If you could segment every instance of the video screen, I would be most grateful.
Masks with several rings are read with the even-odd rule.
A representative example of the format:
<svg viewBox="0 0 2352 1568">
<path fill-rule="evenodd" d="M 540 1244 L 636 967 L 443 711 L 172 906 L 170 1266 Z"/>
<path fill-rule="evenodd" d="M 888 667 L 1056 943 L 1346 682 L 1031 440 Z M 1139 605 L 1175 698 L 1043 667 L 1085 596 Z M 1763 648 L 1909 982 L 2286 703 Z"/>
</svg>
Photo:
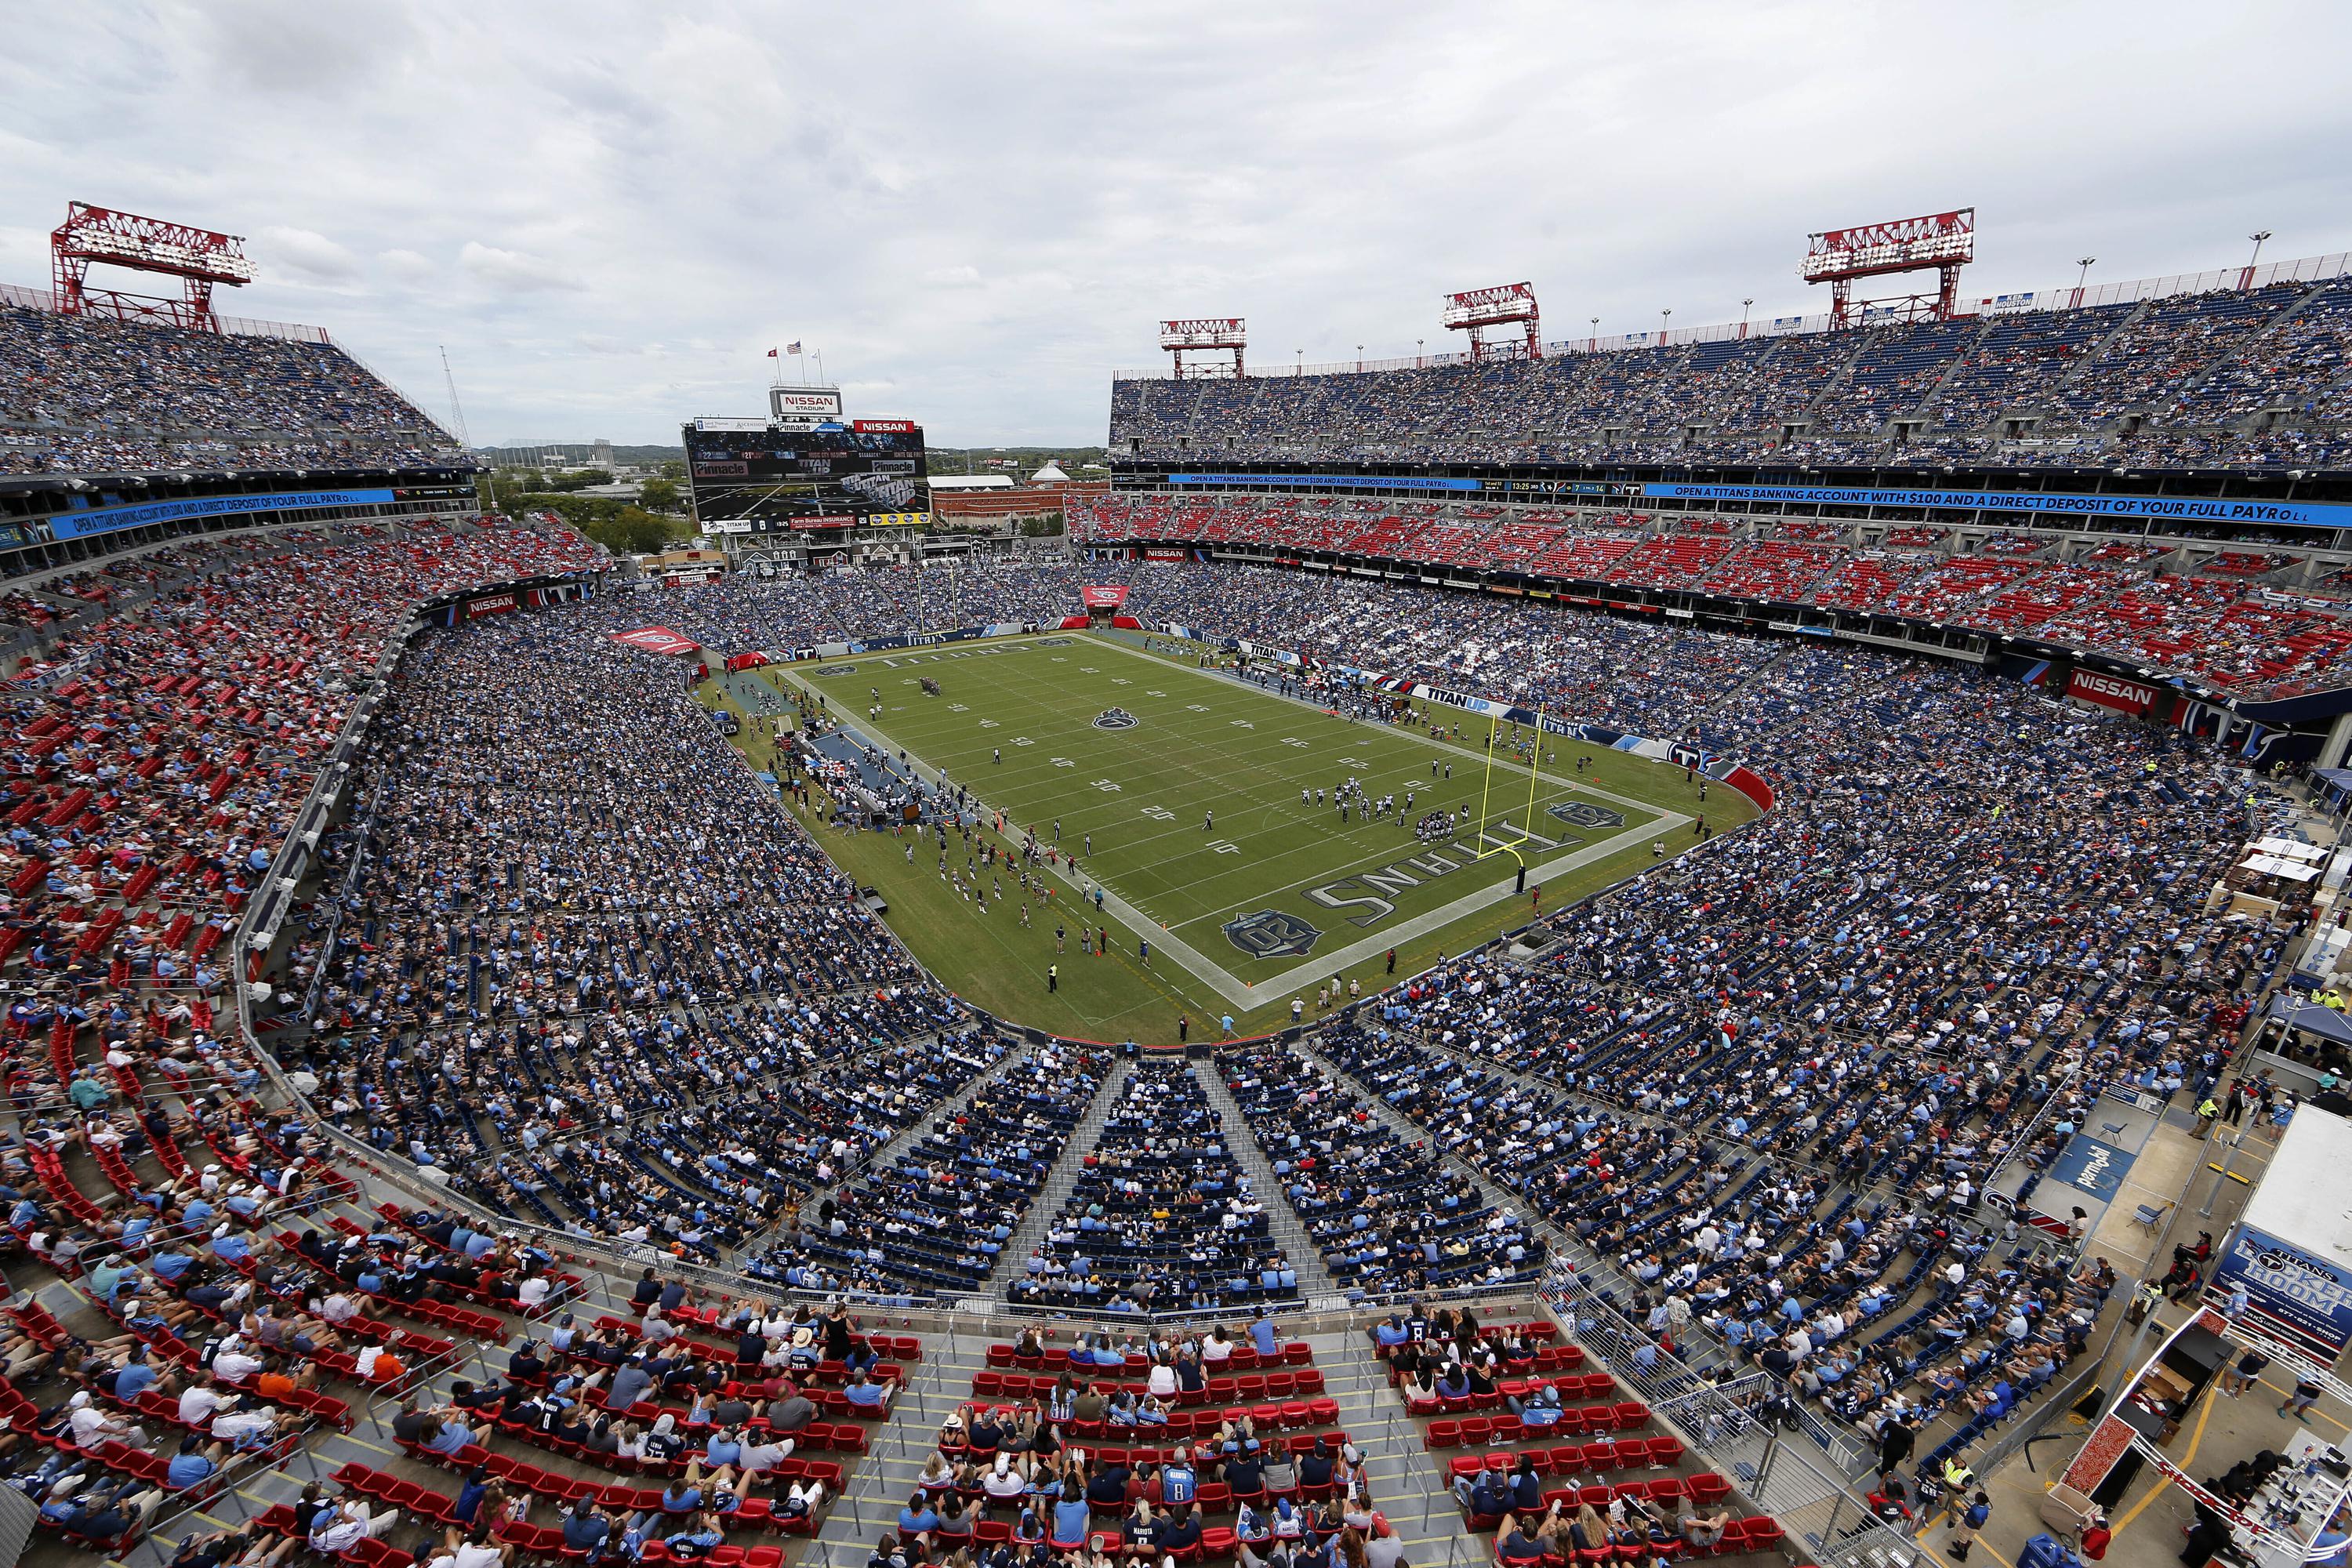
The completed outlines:
<svg viewBox="0 0 2352 1568">
<path fill-rule="evenodd" d="M 759 529 L 848 527 L 869 514 L 907 514 L 926 507 L 924 435 L 919 426 L 905 421 L 874 421 L 807 429 L 772 427 L 758 431 L 684 429 L 688 473 L 698 517 L 706 523 L 749 520 Z"/>
</svg>

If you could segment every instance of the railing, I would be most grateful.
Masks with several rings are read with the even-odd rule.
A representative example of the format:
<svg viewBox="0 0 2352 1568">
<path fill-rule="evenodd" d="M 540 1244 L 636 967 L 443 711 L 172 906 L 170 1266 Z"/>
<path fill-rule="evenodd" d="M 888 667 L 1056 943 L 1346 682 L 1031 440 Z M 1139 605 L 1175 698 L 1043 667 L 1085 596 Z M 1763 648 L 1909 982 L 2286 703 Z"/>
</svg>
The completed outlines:
<svg viewBox="0 0 2352 1568">
<path fill-rule="evenodd" d="M 2352 253 L 2337 253 L 2248 267 L 2239 266 L 2078 288 L 2073 284 L 1960 300 L 1958 306 L 1964 314 L 1996 315 L 2111 305 L 2214 291 L 2259 289 L 2284 282 L 2316 282 L 2352 273 Z M 1813 312 L 1668 330 L 1602 333 L 1544 343 L 1543 353 L 1552 357 L 1818 333 L 1831 329 L 1829 312 Z M 1472 363 L 1466 351 L 1282 365 L 1277 363 L 1253 374 L 1250 380 L 1271 380 L 1294 375 L 1332 375 L 1459 366 Z M 1114 370 L 1113 381 L 1166 381 L 1173 378 L 1166 366 L 1144 371 Z"/>
<path fill-rule="evenodd" d="M 267 1510 L 247 1490 L 247 1483 L 289 1468 L 298 1459 L 314 1480 L 325 1478 L 313 1445 L 300 1441 L 327 1424 L 313 1419 L 291 1434 L 279 1436 L 263 1449 L 231 1457 L 211 1479 L 189 1494 L 171 1494 L 162 1510 L 141 1522 L 141 1545 L 156 1563 L 169 1565 L 176 1552 L 161 1539 L 163 1531 L 182 1524 L 215 1521 L 229 1515 L 239 1524 L 247 1522 Z M 395 1407 L 415 1392 L 431 1388 L 435 1380 L 474 1362 L 493 1381 L 499 1374 L 484 1355 L 484 1347 L 460 1340 L 446 1352 L 407 1368 L 400 1382 L 370 1392 L 363 1406 L 352 1410 L 354 1426 L 362 1416 L 385 1447 L 390 1444 L 387 1407 Z"/>
<path fill-rule="evenodd" d="M 220 315 L 215 317 L 223 334 L 254 336 L 320 343 L 331 342 L 326 331 L 320 327 Z M 50 290 L 0 282 L 0 305 L 55 313 L 57 307 L 55 294 Z"/>
<path fill-rule="evenodd" d="M 352 859 L 332 898 L 326 900 L 327 915 L 324 930 L 318 932 L 320 958 L 299 1010 L 305 1023 L 315 1025 L 320 1001 L 329 976 L 336 944 L 346 912 L 355 897 L 359 880 L 369 858 L 374 819 L 389 783 L 389 775 L 378 781 L 367 802 L 352 814 L 353 842 Z"/>
<path fill-rule="evenodd" d="M 1993 1186 L 2020 1158 L 2030 1158 L 2046 1127 L 2082 1079 L 2086 1068 L 2078 1063 L 2061 1082 L 2054 1086 L 1999 1160 L 1986 1172 L 1979 1188 L 1984 1202 L 2014 1216 L 2017 1204 L 2009 1194 L 1996 1193 Z"/>
</svg>

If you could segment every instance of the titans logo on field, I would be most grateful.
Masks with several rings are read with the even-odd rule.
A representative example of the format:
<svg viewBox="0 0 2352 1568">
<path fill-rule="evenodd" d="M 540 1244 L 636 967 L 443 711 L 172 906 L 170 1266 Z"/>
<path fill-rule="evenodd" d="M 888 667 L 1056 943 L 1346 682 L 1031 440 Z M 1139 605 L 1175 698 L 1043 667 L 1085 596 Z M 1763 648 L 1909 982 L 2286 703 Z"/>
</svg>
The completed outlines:
<svg viewBox="0 0 2352 1568">
<path fill-rule="evenodd" d="M 1572 800 L 1553 804 L 1548 809 L 1549 815 L 1573 826 L 1590 829 L 1623 826 L 1626 819 L 1622 812 L 1584 801 Z"/>
<path fill-rule="evenodd" d="M 1252 957 L 1264 959 L 1285 955 L 1303 955 L 1308 952 L 1322 932 L 1293 913 L 1268 909 L 1225 922 L 1222 929 L 1235 947 Z"/>
<path fill-rule="evenodd" d="M 1126 730 L 1137 727 L 1139 721 L 1135 716 L 1122 708 L 1112 707 L 1098 714 L 1092 721 L 1093 727 L 1105 730 Z"/>
</svg>

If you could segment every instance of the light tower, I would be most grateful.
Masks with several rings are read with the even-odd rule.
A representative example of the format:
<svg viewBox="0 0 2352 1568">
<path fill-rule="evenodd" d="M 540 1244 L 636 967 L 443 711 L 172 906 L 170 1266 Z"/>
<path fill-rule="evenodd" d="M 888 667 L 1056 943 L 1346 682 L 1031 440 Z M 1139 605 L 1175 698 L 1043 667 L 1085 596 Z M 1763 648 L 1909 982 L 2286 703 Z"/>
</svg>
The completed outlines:
<svg viewBox="0 0 2352 1568">
<path fill-rule="evenodd" d="M 1162 320 L 1160 323 L 1160 344 L 1173 359 L 1173 379 L 1187 378 L 1186 354 L 1231 355 L 1229 364 L 1214 362 L 1191 369 L 1194 378 L 1244 378 L 1246 335 L 1244 318 L 1218 319 Z"/>
<path fill-rule="evenodd" d="M 67 220 L 51 233 L 56 310 L 64 315 L 100 314 L 128 321 L 160 320 L 179 327 L 215 331 L 220 330 L 210 301 L 213 285 L 242 286 L 255 276 L 254 266 L 242 251 L 242 237 L 71 202 Z M 179 299 L 136 295 L 87 287 L 88 269 L 96 263 L 181 279 L 184 288 Z"/>
<path fill-rule="evenodd" d="M 1864 304 L 1877 304 L 1904 320 L 1949 320 L 1955 312 L 1959 268 L 1974 256 L 1974 212 L 1972 207 L 1941 214 L 1812 234 L 1800 273 L 1809 283 L 1830 282 L 1832 288 L 1832 328 L 1852 326 L 1851 286 L 1853 279 L 1933 268 L 1940 275 L 1937 295 L 1912 294 Z"/>
<path fill-rule="evenodd" d="M 1465 331 L 1469 334 L 1470 356 L 1475 363 L 1496 358 L 1541 358 L 1538 307 L 1530 285 L 1523 281 L 1447 295 L 1441 321 L 1448 331 Z M 1484 335 L 1490 327 L 1523 325 L 1524 342 L 1490 344 Z"/>
</svg>

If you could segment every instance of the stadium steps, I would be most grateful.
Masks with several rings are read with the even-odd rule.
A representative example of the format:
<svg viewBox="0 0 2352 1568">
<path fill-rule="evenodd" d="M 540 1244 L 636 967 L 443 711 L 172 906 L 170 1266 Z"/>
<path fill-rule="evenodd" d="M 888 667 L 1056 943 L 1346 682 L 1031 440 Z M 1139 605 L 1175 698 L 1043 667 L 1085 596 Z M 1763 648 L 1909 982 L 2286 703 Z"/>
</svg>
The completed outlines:
<svg viewBox="0 0 2352 1568">
<path fill-rule="evenodd" d="M 1839 363 L 1814 389 L 1812 395 L 1794 416 L 1810 421 L 1815 417 L 1815 411 L 1827 406 L 1831 399 L 1851 382 L 1862 360 L 1874 344 L 1866 333 L 1853 332 L 1854 342 Z"/>
<path fill-rule="evenodd" d="M 813 1191 L 803 1201 L 804 1209 L 853 1186 L 869 1173 L 888 1171 L 919 1142 L 929 1135 L 939 1121 L 967 1110 L 978 1094 L 1019 1066 L 1031 1064 L 1029 1052 L 1009 1048 L 998 1061 L 984 1069 L 970 1082 L 919 1117 L 887 1142 L 876 1148 L 862 1161 L 844 1172 L 832 1187 Z M 755 1254 L 764 1249 L 765 1232 L 737 1252 Z M 918 1038 L 913 1044 L 928 1047 L 937 1046 L 937 1034 Z"/>
<path fill-rule="evenodd" d="M 2191 400 L 2204 385 L 2225 368 L 2235 368 L 2257 342 L 2271 336 L 2321 296 L 2330 291 L 2336 279 L 2326 279 L 2311 284 L 2292 300 L 2272 315 L 2252 337 L 2252 341 L 2237 353 L 2217 355 L 2207 366 L 2174 395 L 2175 404 L 2184 404 Z M 2242 418 L 2235 423 L 2242 425 L 2248 421 Z"/>
<path fill-rule="evenodd" d="M 1992 330 L 1996 318 L 1988 316 L 1981 319 L 1977 331 L 1965 345 L 1957 346 L 1951 353 L 1943 372 L 1935 384 L 1912 409 L 1894 417 L 1926 420 L 1944 391 L 1965 368 L 1972 365 L 1985 338 Z"/>
<path fill-rule="evenodd" d="M 1008 1270 L 999 1288 L 1024 1276 L 1026 1261 L 1042 1241 L 1068 1200 L 1084 1168 L 1084 1160 L 1096 1150 L 1107 1122 L 1109 1109 L 1125 1085 L 1125 1069 L 1114 1059 L 1083 1115 L 1065 1144 L 1022 1221 L 1002 1251 Z"/>
<path fill-rule="evenodd" d="M 1297 1276 L 1301 1296 L 1311 1305 L 1321 1304 L 1317 1298 L 1336 1298 L 1332 1304 L 1343 1303 L 1340 1289 L 1282 1189 L 1282 1184 L 1251 1131 L 1247 1121 L 1213 1063 L 1198 1063 L 1192 1068 L 1193 1077 L 1220 1119 L 1220 1130 L 1227 1152 L 1252 1183 L 1254 1194 L 1265 1208 L 1272 1238 L 1283 1250 Z"/>
<path fill-rule="evenodd" d="M 989 1335 L 954 1333 L 927 1341 L 925 1357 L 894 1402 L 892 1417 L 852 1474 L 843 1496 L 832 1501 L 813 1542 L 789 1551 L 794 1568 L 862 1568 L 880 1535 L 894 1529 L 898 1510 L 914 1490 L 945 1416 L 970 1399 L 973 1377 L 985 1368 Z M 1421 1446 L 1419 1432 L 1389 1386 L 1384 1368 L 1370 1352 L 1369 1339 L 1354 1332 L 1307 1335 L 1328 1394 L 1339 1406 L 1339 1423 L 1363 1451 L 1375 1501 L 1405 1540 L 1409 1557 L 1424 1563 L 1444 1559 L 1448 1541 L 1461 1538 L 1460 1512 Z"/>
<path fill-rule="evenodd" d="M 2095 342 L 2076 355 L 2067 373 L 2051 391 L 2050 402 L 2042 406 L 2055 406 L 2058 402 L 2058 394 L 2072 386 L 2095 366 L 2116 341 L 2134 328 L 2158 301 L 2143 300 L 2138 303 Z"/>
<path fill-rule="evenodd" d="M 842 1496 L 832 1500 L 812 1543 L 787 1546 L 788 1562 L 796 1565 L 821 1564 L 824 1568 L 862 1568 L 882 1533 L 895 1529 L 898 1510 L 913 1491 L 945 1416 L 970 1398 L 974 1374 L 984 1369 L 989 1337 L 976 1331 L 964 1335 L 951 1331 L 942 1336 L 925 1336 L 923 1361 L 914 1365 L 893 1403 L 890 1422 L 871 1435 L 869 1448 L 847 1478 Z"/>
<path fill-rule="evenodd" d="M 1378 1092 L 1302 1039 L 1291 1048 L 1342 1082 L 1355 1084 L 1366 1104 L 1379 1120 L 1409 1142 L 1427 1143 L 1447 1170 L 1473 1184 L 1481 1205 L 1517 1211 L 1545 1241 L 1555 1255 L 1570 1257 L 1581 1268 L 1592 1266 L 1592 1256 L 1571 1235 L 1497 1184 L 1475 1165 L 1433 1145 L 1429 1130 L 1391 1106 Z"/>
<path fill-rule="evenodd" d="M 1438 1466 L 1423 1449 L 1420 1429 L 1390 1384 L 1385 1365 L 1373 1353 L 1368 1332 L 1308 1334 L 1317 1367 L 1324 1372 L 1327 1394 L 1339 1404 L 1339 1423 L 1364 1455 L 1372 1502 L 1400 1534 L 1409 1561 L 1425 1564 L 1452 1560 L 1448 1542 L 1457 1543 L 1465 1561 L 1476 1561 L 1479 1543 L 1467 1538 L 1461 1512 Z"/>
<path fill-rule="evenodd" d="M 1495 1073 L 1507 1080 L 1548 1094 L 1580 1097 L 1557 1081 L 1475 1056 L 1426 1037 L 1418 1041 L 1426 1049 L 1475 1069 Z M 1825 1204 L 1850 1191 L 1863 1196 L 1903 1197 L 1903 1193 L 1885 1183 L 1856 1184 L 1832 1169 L 1795 1155 L 1774 1151 L 1769 1157 L 1775 1164 L 1811 1173 L 1826 1184 Z M 1694 1130 L 1671 1119 L 1584 1094 L 1580 1097 L 1604 1108 L 1613 1118 L 1675 1133 L 1686 1133 Z M 1701 1139 L 1717 1152 L 1730 1142 L 1716 1134 L 1699 1132 Z M 1744 1145 L 1736 1145 L 1745 1158 L 1753 1159 L 1758 1152 Z"/>
<path fill-rule="evenodd" d="M 1738 683 L 1708 701 L 1688 722 L 1693 727 L 1705 731 L 1711 718 L 1738 700 L 1751 688 L 1773 675 L 1793 649 L 1793 644 L 1775 647 L 1767 658 Z"/>
</svg>

